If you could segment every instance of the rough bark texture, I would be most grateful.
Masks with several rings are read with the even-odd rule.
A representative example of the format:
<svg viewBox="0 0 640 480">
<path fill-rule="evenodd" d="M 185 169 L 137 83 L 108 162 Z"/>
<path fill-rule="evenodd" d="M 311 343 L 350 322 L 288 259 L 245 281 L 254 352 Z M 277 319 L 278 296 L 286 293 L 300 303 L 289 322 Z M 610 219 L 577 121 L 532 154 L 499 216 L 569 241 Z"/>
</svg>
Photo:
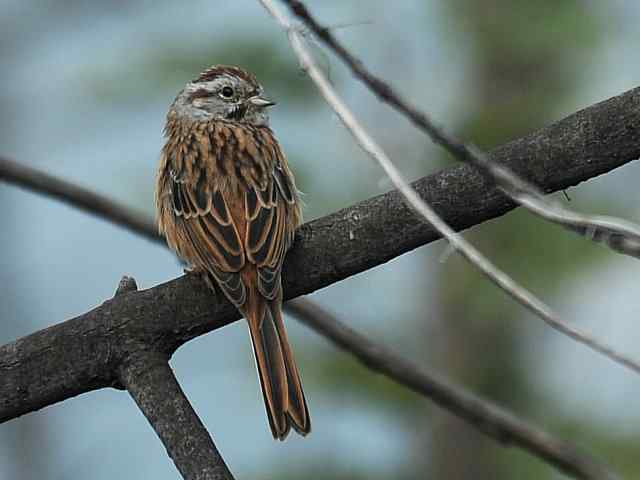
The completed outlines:
<svg viewBox="0 0 640 480">
<path fill-rule="evenodd" d="M 120 372 L 123 383 L 160 438 L 183 478 L 191 480 L 232 480 L 232 476 L 204 426 L 193 409 L 177 381 L 168 363 L 168 358 L 155 352 L 141 351 L 122 365 Z"/>
<path fill-rule="evenodd" d="M 143 350 L 160 352 L 169 357 L 183 343 L 194 337 L 227 324 L 239 318 L 234 308 L 223 298 L 214 298 L 198 278 L 177 278 L 148 290 L 124 292 L 87 313 L 0 347 L 0 421 L 4 421 L 85 392 L 110 386 L 119 387 L 118 368 Z M 438 238 L 434 230 L 416 218 L 395 191 L 365 201 L 304 225 L 300 230 L 294 247 L 287 257 L 284 274 L 285 298 L 289 299 L 316 290 L 373 267 Z M 564 189 L 628 163 L 640 156 L 640 88 L 588 108 L 544 129 L 496 149 L 491 155 L 492 160 L 503 162 L 547 192 Z M 460 230 L 501 215 L 514 208 L 514 204 L 493 188 L 492 183 L 469 166 L 463 165 L 447 169 L 415 182 L 416 191 L 453 227 Z"/>
</svg>

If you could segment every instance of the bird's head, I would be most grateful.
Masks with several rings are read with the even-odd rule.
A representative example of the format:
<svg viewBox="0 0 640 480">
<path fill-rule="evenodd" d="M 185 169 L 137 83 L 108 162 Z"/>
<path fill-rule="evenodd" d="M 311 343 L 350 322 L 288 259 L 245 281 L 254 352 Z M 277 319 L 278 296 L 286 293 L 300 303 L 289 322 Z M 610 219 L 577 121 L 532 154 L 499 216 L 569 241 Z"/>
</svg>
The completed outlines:
<svg viewBox="0 0 640 480">
<path fill-rule="evenodd" d="M 268 126 L 269 119 L 266 107 L 272 106 L 276 103 L 264 96 L 263 89 L 252 74 L 238 67 L 232 66 L 216 65 L 204 71 L 194 80 L 188 83 L 177 97 L 172 106 L 172 110 L 179 115 L 195 120 L 222 120 L 240 122 L 260 126 Z"/>
</svg>

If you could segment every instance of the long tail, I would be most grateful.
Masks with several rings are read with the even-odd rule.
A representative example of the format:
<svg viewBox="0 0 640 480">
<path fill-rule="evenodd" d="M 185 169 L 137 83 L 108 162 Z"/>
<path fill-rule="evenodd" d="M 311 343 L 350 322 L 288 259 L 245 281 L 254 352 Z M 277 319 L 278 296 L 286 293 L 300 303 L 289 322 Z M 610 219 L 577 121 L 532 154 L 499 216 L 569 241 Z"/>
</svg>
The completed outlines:
<svg viewBox="0 0 640 480">
<path fill-rule="evenodd" d="M 271 301 L 253 297 L 245 304 L 244 313 L 249 325 L 259 376 L 270 426 L 274 437 L 284 441 L 292 426 L 295 431 L 304 436 L 310 432 L 311 426 L 310 418 L 299 374 L 287 336 L 282 316 L 281 299 L 277 298 Z"/>
</svg>

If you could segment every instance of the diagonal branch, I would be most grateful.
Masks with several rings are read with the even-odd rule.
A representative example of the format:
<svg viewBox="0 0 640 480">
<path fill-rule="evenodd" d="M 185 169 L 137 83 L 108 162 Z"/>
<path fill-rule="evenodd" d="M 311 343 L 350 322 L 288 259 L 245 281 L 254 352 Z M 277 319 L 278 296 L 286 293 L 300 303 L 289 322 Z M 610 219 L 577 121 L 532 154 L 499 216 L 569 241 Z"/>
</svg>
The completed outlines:
<svg viewBox="0 0 640 480">
<path fill-rule="evenodd" d="M 236 309 L 223 299 L 215 300 L 199 279 L 184 276 L 148 290 L 125 292 L 80 316 L 37 332 L 0 347 L 0 423 L 85 392 L 122 385 L 119 370 L 143 345 L 168 357 L 183 343 L 197 336 L 225 325 L 239 318 Z M 397 256 L 440 238 L 431 226 L 415 221 L 415 214 L 408 209 L 398 192 L 390 192 L 370 199 L 304 225 L 298 233 L 296 241 L 285 262 L 284 281 L 285 298 L 290 299 L 319 289 L 385 262 Z M 581 111 L 546 128 L 496 149 L 490 156 L 493 161 L 507 164 L 514 171 L 521 172 L 547 192 L 561 190 L 624 165 L 640 156 L 640 147 L 634 135 L 640 128 L 640 89 L 636 89 Z M 460 165 L 420 179 L 412 185 L 425 201 L 434 206 L 443 219 L 458 231 L 504 214 L 516 206 L 472 167 Z M 0 177 L 7 178 L 3 173 L 0 162 Z"/>
<path fill-rule="evenodd" d="M 487 154 L 476 147 L 466 144 L 437 125 L 424 113 L 410 103 L 386 82 L 369 71 L 361 60 L 356 57 L 338 41 L 329 29 L 319 24 L 301 0 L 283 0 L 297 17 L 347 65 L 356 78 L 360 80 L 382 101 L 387 103 L 404 115 L 418 128 L 450 153 L 458 160 L 475 166 L 490 176 L 505 194 L 532 213 L 595 241 L 603 241 L 611 248 L 621 253 L 640 258 L 640 227 L 630 222 L 612 217 L 587 215 L 574 212 L 557 202 L 543 198 L 541 191 L 535 186 L 504 166 L 491 161 Z"/>
<path fill-rule="evenodd" d="M 141 344 L 135 353 L 120 364 L 117 374 L 120 383 L 129 393 L 154 429 L 164 445 L 170 457 L 185 480 L 234 480 L 232 475 L 210 436 L 185 395 L 168 363 L 169 357 Z M 116 297 L 137 290 L 137 284 L 133 278 L 124 276 L 121 280 L 115 294 Z"/>
<path fill-rule="evenodd" d="M 153 220 L 146 215 L 92 191 L 34 168 L 16 162 L 0 156 L 0 181 L 12 183 L 26 189 L 38 192 L 52 197 L 63 202 L 92 214 L 105 218 L 112 222 L 152 241 L 165 244 L 164 239 L 159 234 Z"/>
<path fill-rule="evenodd" d="M 366 153 L 380 165 L 394 185 L 417 214 L 432 225 L 449 243 L 456 250 L 492 282 L 519 303 L 540 318 L 554 329 L 563 334 L 637 373 L 640 373 L 640 363 L 630 356 L 616 350 L 593 335 L 567 322 L 542 301 L 494 264 L 446 223 L 427 202 L 423 201 L 378 144 L 373 139 L 355 117 L 335 91 L 315 62 L 310 52 L 305 48 L 301 34 L 275 6 L 272 0 L 258 0 L 286 32 L 292 47 L 304 69 L 314 82 L 327 102 L 333 109 L 349 131 Z M 495 168 L 504 173 L 510 171 L 496 164 Z M 472 151 L 460 143 L 468 154 Z M 528 195 L 530 202 L 534 195 Z M 436 128 L 435 133 L 443 134 Z M 447 137 L 447 142 L 453 141 Z M 484 157 L 482 162 L 488 162 Z"/>
<path fill-rule="evenodd" d="M 368 368 L 378 372 L 428 398 L 445 409 L 458 416 L 498 442 L 506 446 L 516 446 L 530 452 L 575 478 L 600 480 L 617 478 L 615 474 L 584 452 L 578 450 L 572 445 L 556 438 L 510 413 L 488 402 L 445 380 L 435 373 L 429 371 L 405 359 L 380 343 L 376 343 L 342 323 L 325 310 L 314 304 L 302 303 L 297 299 L 288 303 L 290 313 L 344 350 L 354 355 Z"/>
<path fill-rule="evenodd" d="M 204 426 L 192 407 L 177 381 L 169 365 L 167 356 L 141 348 L 141 351 L 120 367 L 120 378 L 122 383 L 159 436 L 168 453 L 185 480 L 232 480 L 233 477 Z"/>
</svg>

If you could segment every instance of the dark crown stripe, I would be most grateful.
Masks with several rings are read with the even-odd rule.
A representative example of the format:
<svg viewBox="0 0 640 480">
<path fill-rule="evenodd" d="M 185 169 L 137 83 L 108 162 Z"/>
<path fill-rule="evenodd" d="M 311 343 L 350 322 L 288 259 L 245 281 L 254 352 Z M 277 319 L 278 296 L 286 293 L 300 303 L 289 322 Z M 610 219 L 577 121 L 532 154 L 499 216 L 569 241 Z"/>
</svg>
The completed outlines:
<svg viewBox="0 0 640 480">
<path fill-rule="evenodd" d="M 229 75 L 238 77 L 248 82 L 258 88 L 258 82 L 254 75 L 238 67 L 222 65 L 215 65 L 201 73 L 194 83 L 207 82 L 214 80 L 223 75 Z"/>
</svg>

